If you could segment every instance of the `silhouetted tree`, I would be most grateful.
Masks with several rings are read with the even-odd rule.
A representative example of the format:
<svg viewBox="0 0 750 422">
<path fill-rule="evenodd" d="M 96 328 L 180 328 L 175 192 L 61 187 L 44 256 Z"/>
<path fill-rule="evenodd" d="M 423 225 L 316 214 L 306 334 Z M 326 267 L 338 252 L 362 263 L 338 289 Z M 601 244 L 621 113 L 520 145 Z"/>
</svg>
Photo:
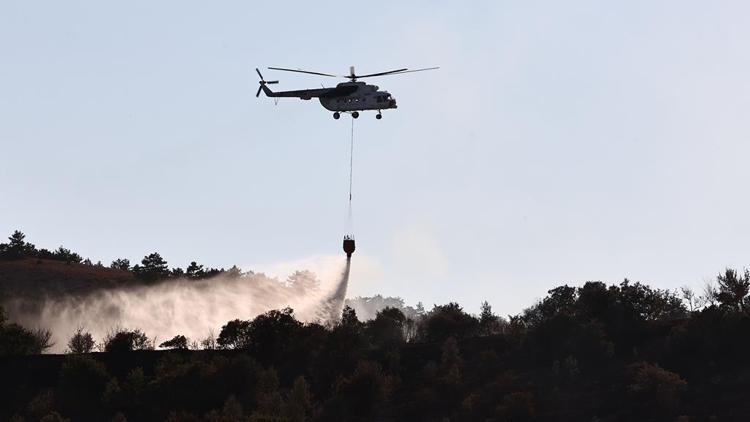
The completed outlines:
<svg viewBox="0 0 750 422">
<path fill-rule="evenodd" d="M 746 308 L 745 303 L 745 299 L 750 289 L 750 270 L 745 270 L 743 274 L 739 274 L 736 270 L 727 268 L 724 273 L 717 276 L 718 287 L 717 298 L 722 306 L 733 311 L 740 311 Z"/>
<path fill-rule="evenodd" d="M 353 308 L 349 307 L 350 306 L 345 306 L 342 311 L 341 325 L 347 327 L 360 327 L 361 323 L 357 317 L 356 313 Z"/>
<path fill-rule="evenodd" d="M 192 261 L 186 269 L 185 273 L 187 278 L 192 279 L 200 279 L 205 277 L 205 272 L 202 265 L 197 264 L 195 261 Z"/>
<path fill-rule="evenodd" d="M 666 290 L 653 289 L 650 287 L 637 282 L 632 284 L 626 279 L 620 284 L 619 289 L 615 288 L 610 290 L 618 295 L 617 302 L 622 309 L 633 317 L 639 320 L 668 320 L 686 317 L 686 311 L 684 303 L 674 294 Z"/>
<path fill-rule="evenodd" d="M 36 354 L 41 352 L 38 346 L 38 342 L 31 331 L 27 330 L 19 325 L 12 323 L 0 328 L 0 356 L 26 355 L 31 354 Z"/>
<path fill-rule="evenodd" d="M 481 304 L 479 320 L 479 333 L 486 336 L 496 334 L 501 332 L 503 322 L 502 318 L 494 314 L 490 305 L 486 300 Z"/>
<path fill-rule="evenodd" d="M 137 265 L 133 267 L 133 271 L 138 278 L 148 281 L 152 281 L 167 278 L 170 274 L 167 263 L 157 252 L 145 256 L 141 262 L 141 266 Z"/>
<path fill-rule="evenodd" d="M 187 338 L 183 335 L 177 335 L 171 339 L 164 342 L 159 345 L 159 347 L 169 349 L 188 349 L 188 342 Z"/>
<path fill-rule="evenodd" d="M 18 230 L 15 230 L 13 234 L 9 238 L 8 249 L 13 250 L 18 250 L 20 253 L 24 249 L 26 245 L 25 238 L 25 234 Z"/>
<path fill-rule="evenodd" d="M 95 345 L 95 341 L 90 333 L 85 331 L 82 327 L 79 327 L 73 335 L 68 342 L 68 348 L 71 353 L 79 354 L 86 353 L 90 353 L 93 349 Z"/>
<path fill-rule="evenodd" d="M 25 241 L 25 234 L 18 230 L 15 230 L 13 234 L 9 238 L 9 243 L 5 244 L 0 244 L 0 257 L 8 259 L 17 259 L 34 256 L 36 249 L 34 245 Z"/>
<path fill-rule="evenodd" d="M 104 346 L 104 351 L 116 353 L 128 352 L 136 350 L 153 350 L 154 346 L 152 342 L 145 333 L 137 329 L 131 331 L 122 329 L 117 329 L 113 332 L 108 333 L 103 342 Z"/>
<path fill-rule="evenodd" d="M 367 331 L 372 343 L 380 347 L 392 347 L 401 345 L 404 341 L 404 325 L 406 319 L 404 315 L 399 309 L 389 307 L 379 311 L 375 319 L 367 322 Z"/>
<path fill-rule="evenodd" d="M 243 273 L 240 268 L 239 268 L 235 265 L 234 265 L 226 271 L 226 276 L 229 278 L 237 278 L 242 277 Z"/>
<path fill-rule="evenodd" d="M 238 349 L 247 348 L 250 343 L 250 321 L 245 321 L 236 319 L 223 326 L 217 339 L 217 344 L 224 349 Z"/>
<path fill-rule="evenodd" d="M 120 270 L 129 271 L 130 269 L 130 262 L 128 259 L 122 258 L 117 258 L 119 259 L 115 259 L 110 265 L 110 268 Z"/>
<path fill-rule="evenodd" d="M 34 331 L 29 330 L 15 323 L 7 323 L 6 317 L 3 309 L 0 306 L 0 357 L 18 355 L 23 355 L 40 354 L 54 345 L 51 341 L 51 331 L 43 329 L 38 329 Z"/>
<path fill-rule="evenodd" d="M 711 281 L 705 281 L 703 286 L 702 293 L 699 299 L 703 307 L 704 306 L 715 306 L 718 302 L 718 290 L 715 284 Z"/>
<path fill-rule="evenodd" d="M 421 327 L 421 337 L 427 341 L 436 341 L 441 342 L 450 337 L 463 338 L 475 335 L 478 329 L 478 320 L 472 316 L 463 311 L 462 307 L 456 303 L 452 302 L 446 305 L 435 305 L 432 311 L 424 317 Z"/>
<path fill-rule="evenodd" d="M 613 312 L 616 308 L 616 296 L 612 292 L 604 283 L 598 281 L 596 282 L 586 282 L 584 286 L 578 289 L 578 298 L 576 305 L 580 317 L 585 320 L 596 319 L 603 321 L 608 321 Z"/>
<path fill-rule="evenodd" d="M 532 307 L 524 311 L 524 319 L 527 324 L 532 325 L 536 325 L 545 320 L 548 320 L 558 315 L 564 315 L 572 318 L 578 314 L 579 304 L 579 294 L 577 289 L 564 285 L 548 291 L 548 296 Z M 599 285 L 593 285 L 599 288 Z"/>
<path fill-rule="evenodd" d="M 36 254 L 35 254 L 37 258 L 41 259 L 45 259 L 52 260 L 56 259 L 54 253 L 49 250 L 45 248 L 40 248 L 42 249 L 37 250 Z M 2 244 L 0 244 L 0 251 L 2 248 Z"/>
<path fill-rule="evenodd" d="M 226 271 L 222 268 L 209 268 L 205 270 L 205 273 L 203 278 L 210 278 L 224 273 Z"/>
<path fill-rule="evenodd" d="M 306 332 L 310 334 L 311 339 L 319 338 L 320 350 L 312 356 L 315 362 L 312 367 L 310 379 L 313 386 L 322 385 L 331 385 L 336 382 L 337 378 L 353 371 L 369 345 L 364 332 L 364 325 L 357 317 L 356 312 L 346 305 L 342 311 L 342 317 L 339 323 L 329 326 L 327 330 L 320 331 L 321 326 L 311 324 Z"/>
<path fill-rule="evenodd" d="M 250 324 L 248 328 L 248 334 L 250 341 L 249 348 L 261 362 L 267 362 L 276 361 L 282 358 L 292 344 L 296 340 L 302 326 L 300 322 L 295 319 L 293 310 L 288 307 L 282 310 L 272 310 L 257 316 Z"/>
<path fill-rule="evenodd" d="M 61 246 L 52 253 L 54 258 L 54 259 L 67 262 L 68 263 L 74 263 L 78 264 L 82 262 L 83 258 L 78 254 L 62 246 Z"/>
</svg>

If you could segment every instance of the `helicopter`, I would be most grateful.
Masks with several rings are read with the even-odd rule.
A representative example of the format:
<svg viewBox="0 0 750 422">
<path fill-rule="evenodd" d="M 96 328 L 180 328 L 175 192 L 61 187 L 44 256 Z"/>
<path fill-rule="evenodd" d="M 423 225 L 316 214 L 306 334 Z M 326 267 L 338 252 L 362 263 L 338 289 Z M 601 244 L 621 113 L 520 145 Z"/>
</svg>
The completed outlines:
<svg viewBox="0 0 750 422">
<path fill-rule="evenodd" d="M 380 91 L 378 86 L 358 81 L 358 79 L 439 69 L 439 67 L 434 67 L 410 70 L 406 68 L 363 75 L 357 75 L 353 66 L 351 66 L 349 75 L 338 75 L 294 69 L 267 67 L 271 70 L 283 71 L 349 79 L 348 82 L 339 83 L 336 87 L 274 92 L 267 85 L 279 83 L 279 80 L 266 81 L 260 71 L 255 68 L 260 78 L 258 91 L 256 97 L 263 91 L 267 96 L 272 98 L 287 97 L 299 98 L 303 100 L 309 100 L 314 97 L 319 99 L 322 106 L 333 113 L 334 119 L 339 119 L 342 113 L 350 113 L 354 119 L 359 118 L 359 111 L 372 110 L 377 110 L 376 119 L 382 119 L 382 110 L 397 108 L 396 100 L 386 91 Z"/>
</svg>

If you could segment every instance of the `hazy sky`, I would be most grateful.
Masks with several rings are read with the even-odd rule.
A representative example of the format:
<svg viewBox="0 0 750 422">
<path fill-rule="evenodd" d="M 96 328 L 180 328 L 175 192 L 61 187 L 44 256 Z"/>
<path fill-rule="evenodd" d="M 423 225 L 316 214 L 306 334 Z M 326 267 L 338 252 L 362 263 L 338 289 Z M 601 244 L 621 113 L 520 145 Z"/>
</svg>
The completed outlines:
<svg viewBox="0 0 750 422">
<path fill-rule="evenodd" d="M 345 229 L 350 118 L 335 119 L 315 101 L 256 99 L 256 67 L 279 66 L 345 74 L 353 64 L 362 74 L 405 67 L 442 66 L 439 71 L 370 79 L 398 99 L 399 110 L 385 112 L 379 122 L 370 111 L 356 121 L 354 185 L 355 252 L 349 296 L 380 293 L 431 304 L 457 301 L 473 312 L 485 298 L 501 313 L 516 313 L 558 284 L 599 280 L 614 283 L 627 277 L 664 288 L 701 284 L 727 266 L 750 266 L 750 206 L 748 166 L 750 155 L 750 24 L 750 3 L 743 1 L 491 1 L 357 2 L 29 1 L 2 0 L 0 12 L 0 236 L 21 228 L 38 247 L 54 248 L 62 244 L 96 261 L 125 257 L 135 261 L 156 250 L 174 266 L 186 266 L 192 259 L 214 267 L 290 268 L 331 255 L 342 256 L 341 237 Z M 282 81 L 274 89 L 312 88 L 339 82 L 328 78 L 263 70 L 265 77 Z"/>
</svg>

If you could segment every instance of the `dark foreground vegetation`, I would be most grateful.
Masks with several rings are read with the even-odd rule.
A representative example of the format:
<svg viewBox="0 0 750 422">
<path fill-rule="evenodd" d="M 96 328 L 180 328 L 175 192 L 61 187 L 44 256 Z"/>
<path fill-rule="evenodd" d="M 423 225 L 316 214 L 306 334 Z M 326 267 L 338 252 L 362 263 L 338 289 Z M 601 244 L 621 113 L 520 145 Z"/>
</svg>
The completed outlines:
<svg viewBox="0 0 750 422">
<path fill-rule="evenodd" d="M 680 293 L 656 289 L 626 280 L 618 285 L 588 282 L 581 287 L 559 286 L 521 314 L 505 318 L 495 315 L 486 302 L 479 316 L 468 314 L 457 303 L 435 306 L 430 310 L 396 307 L 382 308 L 372 320 L 360 321 L 352 308 L 346 307 L 339 322 L 325 325 L 299 323 L 291 309 L 271 311 L 250 320 L 227 321 L 216 338 L 196 343 L 180 335 L 157 345 L 138 329 L 114 331 L 98 345 L 83 327 L 68 341 L 68 355 L 39 355 L 49 343 L 49 333 L 28 330 L 0 317 L 0 418 L 21 421 L 126 421 L 305 421 L 413 420 L 436 421 L 746 421 L 750 412 L 750 364 L 746 361 L 750 343 L 750 273 L 726 270 L 698 296 L 685 288 Z"/>
</svg>

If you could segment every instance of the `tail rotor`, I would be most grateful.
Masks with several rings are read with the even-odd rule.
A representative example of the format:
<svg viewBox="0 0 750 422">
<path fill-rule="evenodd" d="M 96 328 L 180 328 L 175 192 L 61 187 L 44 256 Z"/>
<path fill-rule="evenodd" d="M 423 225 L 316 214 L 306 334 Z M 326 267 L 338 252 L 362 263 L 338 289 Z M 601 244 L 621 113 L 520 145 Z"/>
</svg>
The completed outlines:
<svg viewBox="0 0 750 422">
<path fill-rule="evenodd" d="M 256 97 L 260 97 L 259 96 L 265 85 L 270 84 L 278 84 L 279 82 L 278 80 L 270 81 L 265 81 L 263 77 L 258 68 L 256 68 L 256 72 L 257 72 L 260 78 L 259 84 L 260 84 L 256 94 Z"/>
</svg>

